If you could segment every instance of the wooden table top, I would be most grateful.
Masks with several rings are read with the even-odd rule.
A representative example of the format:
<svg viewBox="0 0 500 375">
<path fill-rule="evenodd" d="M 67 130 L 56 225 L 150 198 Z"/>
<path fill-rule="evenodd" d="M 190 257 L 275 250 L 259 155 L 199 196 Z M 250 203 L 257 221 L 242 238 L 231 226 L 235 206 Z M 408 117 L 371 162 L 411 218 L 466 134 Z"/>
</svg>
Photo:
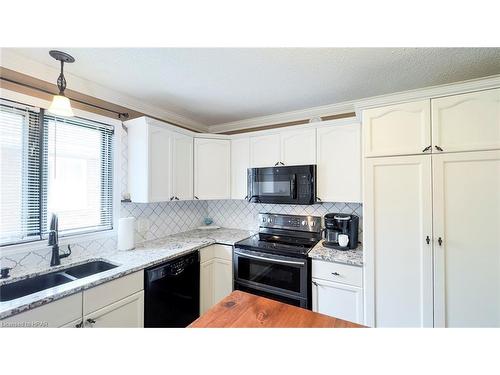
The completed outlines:
<svg viewBox="0 0 500 375">
<path fill-rule="evenodd" d="M 321 314 L 266 298 L 240 291 L 233 291 L 232 293 L 210 309 L 192 323 L 189 327 L 198 328 L 306 328 L 348 328 L 363 327 L 361 325 Z"/>
</svg>

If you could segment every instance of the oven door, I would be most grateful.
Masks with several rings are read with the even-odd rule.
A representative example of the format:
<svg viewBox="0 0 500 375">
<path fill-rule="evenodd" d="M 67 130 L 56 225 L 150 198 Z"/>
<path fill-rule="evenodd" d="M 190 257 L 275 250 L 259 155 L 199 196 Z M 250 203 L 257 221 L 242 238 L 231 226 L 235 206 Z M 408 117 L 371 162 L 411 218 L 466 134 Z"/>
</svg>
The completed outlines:
<svg viewBox="0 0 500 375">
<path fill-rule="evenodd" d="M 310 270 L 308 259 L 294 258 L 236 248 L 234 252 L 234 273 L 235 289 L 246 290 L 253 289 L 262 293 L 253 293 L 268 296 L 274 295 L 281 298 L 298 301 L 297 305 L 305 307 L 309 307 L 309 284 L 308 282 Z"/>
</svg>

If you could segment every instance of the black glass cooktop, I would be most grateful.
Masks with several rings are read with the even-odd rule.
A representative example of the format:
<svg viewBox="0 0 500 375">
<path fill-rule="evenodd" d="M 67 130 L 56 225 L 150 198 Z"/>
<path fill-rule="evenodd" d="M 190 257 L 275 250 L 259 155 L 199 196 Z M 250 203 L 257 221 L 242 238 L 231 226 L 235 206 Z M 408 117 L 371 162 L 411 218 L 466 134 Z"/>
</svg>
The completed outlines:
<svg viewBox="0 0 500 375">
<path fill-rule="evenodd" d="M 278 235 L 279 234 L 264 234 L 260 233 L 249 238 L 235 243 L 235 247 L 243 249 L 252 250 L 295 257 L 306 257 L 308 252 L 314 247 L 319 240 L 319 238 L 310 237 L 308 238 L 301 238 Z"/>
</svg>

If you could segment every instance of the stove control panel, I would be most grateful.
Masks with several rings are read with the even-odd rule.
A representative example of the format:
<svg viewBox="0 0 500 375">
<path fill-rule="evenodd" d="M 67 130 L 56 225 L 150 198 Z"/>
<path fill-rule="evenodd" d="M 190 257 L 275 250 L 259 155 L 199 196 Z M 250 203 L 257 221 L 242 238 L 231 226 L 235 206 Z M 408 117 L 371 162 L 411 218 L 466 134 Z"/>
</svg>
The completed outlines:
<svg viewBox="0 0 500 375">
<path fill-rule="evenodd" d="M 317 216 L 286 215 L 282 214 L 261 213 L 259 216 L 260 227 L 269 228 L 273 228 L 304 231 L 313 232 L 321 232 L 321 217 Z"/>
</svg>

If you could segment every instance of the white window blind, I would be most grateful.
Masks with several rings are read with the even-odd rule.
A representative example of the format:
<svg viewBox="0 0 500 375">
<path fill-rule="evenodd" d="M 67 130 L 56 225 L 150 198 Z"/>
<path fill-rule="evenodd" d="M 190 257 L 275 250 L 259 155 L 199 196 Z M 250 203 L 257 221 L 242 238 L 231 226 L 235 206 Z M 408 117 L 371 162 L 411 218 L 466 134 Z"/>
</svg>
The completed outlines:
<svg viewBox="0 0 500 375">
<path fill-rule="evenodd" d="M 1 100 L 0 137 L 0 245 L 4 245 L 46 238 L 50 213 L 56 213 L 59 218 L 60 236 L 113 229 L 113 128 L 108 125 L 80 118 L 57 118 L 34 108 L 29 108 L 9 101 Z"/>
<path fill-rule="evenodd" d="M 40 197 L 39 193 L 40 175 L 40 138 L 39 113 L 37 109 L 1 100 L 0 105 L 0 244 L 12 243 L 40 239 Z"/>
<path fill-rule="evenodd" d="M 78 118 L 61 118 L 45 115 L 44 120 L 45 132 L 49 138 L 47 147 L 48 161 L 43 171 L 47 176 L 47 204 L 43 214 L 47 217 L 53 212 L 58 214 L 60 235 L 111 229 L 113 217 L 112 183 L 113 179 L 112 143 L 113 128 L 106 125 Z"/>
</svg>

